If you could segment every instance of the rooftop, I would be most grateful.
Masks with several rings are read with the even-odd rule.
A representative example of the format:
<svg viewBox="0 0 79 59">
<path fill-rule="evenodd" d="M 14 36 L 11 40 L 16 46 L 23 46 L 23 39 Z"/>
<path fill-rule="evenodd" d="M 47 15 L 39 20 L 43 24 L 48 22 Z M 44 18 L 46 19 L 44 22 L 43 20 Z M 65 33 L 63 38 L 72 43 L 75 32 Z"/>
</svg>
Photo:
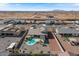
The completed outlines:
<svg viewBox="0 0 79 59">
<path fill-rule="evenodd" d="M 79 30 L 77 30 L 74 28 L 64 27 L 60 27 L 62 28 L 57 28 L 56 31 L 58 33 L 64 33 L 71 34 L 69 33 L 75 34 L 79 34 Z"/>
</svg>

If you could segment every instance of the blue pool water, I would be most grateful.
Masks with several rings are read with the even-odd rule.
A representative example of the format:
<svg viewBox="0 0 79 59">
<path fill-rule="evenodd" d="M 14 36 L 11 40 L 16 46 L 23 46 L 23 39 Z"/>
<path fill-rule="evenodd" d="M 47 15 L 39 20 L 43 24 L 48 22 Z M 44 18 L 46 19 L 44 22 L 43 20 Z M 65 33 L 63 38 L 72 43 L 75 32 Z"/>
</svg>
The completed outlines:
<svg viewBox="0 0 79 59">
<path fill-rule="evenodd" d="M 26 42 L 27 45 L 33 45 L 37 43 L 37 42 L 33 37 L 33 39 Z"/>
</svg>

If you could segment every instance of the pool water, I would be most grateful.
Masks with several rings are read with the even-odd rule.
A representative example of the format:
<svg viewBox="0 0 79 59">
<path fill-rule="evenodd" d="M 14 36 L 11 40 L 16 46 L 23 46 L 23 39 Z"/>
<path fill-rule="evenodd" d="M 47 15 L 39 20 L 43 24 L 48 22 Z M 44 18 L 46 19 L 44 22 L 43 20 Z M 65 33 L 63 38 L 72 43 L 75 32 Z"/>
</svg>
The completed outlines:
<svg viewBox="0 0 79 59">
<path fill-rule="evenodd" d="M 33 39 L 27 41 L 26 44 L 29 45 L 33 45 L 37 43 L 37 41 L 34 37 Z"/>
</svg>

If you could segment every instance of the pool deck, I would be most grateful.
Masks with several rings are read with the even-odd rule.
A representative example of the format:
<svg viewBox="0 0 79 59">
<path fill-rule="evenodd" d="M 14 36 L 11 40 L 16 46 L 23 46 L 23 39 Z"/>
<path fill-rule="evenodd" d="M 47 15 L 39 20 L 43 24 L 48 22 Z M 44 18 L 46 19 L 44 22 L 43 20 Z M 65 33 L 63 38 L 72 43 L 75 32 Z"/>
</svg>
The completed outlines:
<svg viewBox="0 0 79 59">
<path fill-rule="evenodd" d="M 40 53 L 42 50 L 44 54 L 45 52 L 45 54 L 49 52 L 47 51 L 50 51 L 49 46 L 44 47 L 39 43 L 38 43 L 34 45 L 30 46 L 26 44 L 25 43 L 24 41 L 20 49 L 22 51 L 19 53 L 23 53 L 24 50 L 26 54 L 27 53 L 33 52 L 31 53 L 35 54 L 40 54 Z"/>
</svg>

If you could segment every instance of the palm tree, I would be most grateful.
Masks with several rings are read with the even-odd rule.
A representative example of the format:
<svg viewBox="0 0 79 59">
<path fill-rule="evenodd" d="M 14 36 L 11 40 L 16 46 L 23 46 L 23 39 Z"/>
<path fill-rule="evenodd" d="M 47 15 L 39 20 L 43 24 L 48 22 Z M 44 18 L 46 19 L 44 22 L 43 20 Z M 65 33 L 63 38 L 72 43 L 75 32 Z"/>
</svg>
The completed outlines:
<svg viewBox="0 0 79 59">
<path fill-rule="evenodd" d="M 40 51 L 41 54 L 43 54 L 43 51 Z"/>
<path fill-rule="evenodd" d="M 31 55 L 32 54 L 32 50 L 29 54 Z"/>
<path fill-rule="evenodd" d="M 50 21 L 50 25 L 54 24 L 54 22 L 52 21 Z"/>
<path fill-rule="evenodd" d="M 23 52 L 24 53 L 25 53 L 24 49 Z"/>
<path fill-rule="evenodd" d="M 19 50 L 20 52 L 22 51 L 20 50 Z"/>
<path fill-rule="evenodd" d="M 48 51 L 49 56 L 50 55 L 50 51 Z"/>
<path fill-rule="evenodd" d="M 36 20 L 34 20 L 34 25 L 36 22 Z"/>
</svg>

